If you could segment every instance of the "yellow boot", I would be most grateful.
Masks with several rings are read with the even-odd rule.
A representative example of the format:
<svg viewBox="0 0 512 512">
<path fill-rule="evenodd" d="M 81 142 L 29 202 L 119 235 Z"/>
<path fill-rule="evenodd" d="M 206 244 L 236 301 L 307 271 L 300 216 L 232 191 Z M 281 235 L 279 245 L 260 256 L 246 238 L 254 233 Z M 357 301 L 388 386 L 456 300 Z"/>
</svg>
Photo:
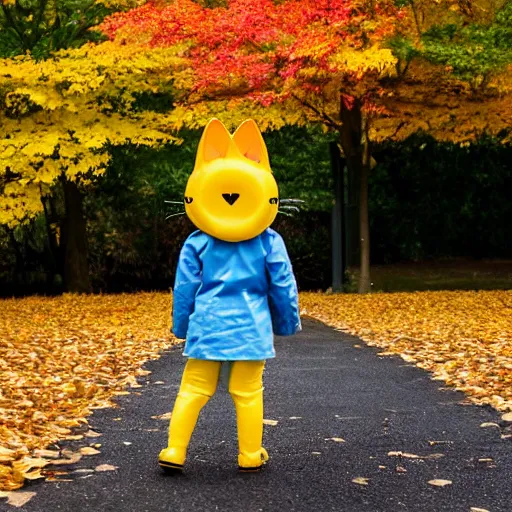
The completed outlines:
<svg viewBox="0 0 512 512">
<path fill-rule="evenodd" d="M 229 391 L 235 404 L 237 419 L 239 449 L 238 462 L 240 470 L 246 472 L 259 471 L 268 459 L 268 454 L 262 446 L 263 424 L 263 390 L 262 377 L 264 366 L 264 361 L 235 361 L 232 367 L 229 383 Z"/>
<path fill-rule="evenodd" d="M 182 470 L 184 465 L 188 446 L 200 412 L 203 407 L 215 392 L 221 367 L 221 362 L 189 359 L 185 367 L 179 392 L 173 410 L 170 423 L 168 447 L 162 450 L 159 455 L 159 465 L 165 470 Z"/>
</svg>

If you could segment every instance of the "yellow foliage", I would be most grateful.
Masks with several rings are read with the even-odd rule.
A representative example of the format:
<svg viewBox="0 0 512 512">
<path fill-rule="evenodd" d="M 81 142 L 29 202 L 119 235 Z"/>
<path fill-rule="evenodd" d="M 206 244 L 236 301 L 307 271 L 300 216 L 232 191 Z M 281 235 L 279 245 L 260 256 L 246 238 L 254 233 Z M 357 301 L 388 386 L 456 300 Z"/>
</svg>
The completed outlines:
<svg viewBox="0 0 512 512">
<path fill-rule="evenodd" d="M 170 141 L 179 142 L 172 135 L 175 126 L 171 118 L 151 113 L 136 113 L 131 109 L 136 94 L 168 89 L 173 72 L 178 76 L 187 68 L 177 49 L 154 50 L 105 42 L 98 45 L 88 44 L 78 49 L 59 51 L 53 59 L 37 62 L 28 55 L 2 60 L 0 67 L 1 91 L 6 107 L 0 114 L 0 179 L 8 171 L 17 175 L 3 191 L 0 209 L 0 222 L 11 226 L 28 219 L 42 210 L 40 194 L 48 192 L 48 187 L 63 174 L 70 180 L 90 179 L 84 175 L 101 175 L 108 161 L 108 156 L 103 154 L 106 143 L 122 144 L 128 141 L 153 146 Z M 112 104 L 121 105 L 122 112 L 113 113 Z"/>
<path fill-rule="evenodd" d="M 330 58 L 330 64 L 338 68 L 344 72 L 353 72 L 358 79 L 362 78 L 369 72 L 377 72 L 380 78 L 387 76 L 394 76 L 396 73 L 396 68 L 397 58 L 393 55 L 391 50 L 374 45 L 373 47 L 363 50 L 343 47 Z"/>
</svg>

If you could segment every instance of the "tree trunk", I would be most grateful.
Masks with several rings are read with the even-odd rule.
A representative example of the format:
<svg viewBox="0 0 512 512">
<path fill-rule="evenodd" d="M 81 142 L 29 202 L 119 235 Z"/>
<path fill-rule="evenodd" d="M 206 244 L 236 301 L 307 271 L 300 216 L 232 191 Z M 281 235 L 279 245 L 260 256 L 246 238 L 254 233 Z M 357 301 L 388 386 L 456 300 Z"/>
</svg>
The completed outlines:
<svg viewBox="0 0 512 512">
<path fill-rule="evenodd" d="M 57 241 L 55 233 L 51 228 L 52 220 L 52 213 L 49 209 L 45 198 L 41 193 L 41 200 L 43 207 L 45 218 L 47 237 L 47 243 L 46 245 L 48 253 L 49 271 L 47 275 L 47 284 L 53 286 L 57 274 L 61 273 L 61 269 L 58 268 L 59 255 L 59 245 Z"/>
<path fill-rule="evenodd" d="M 370 249 L 368 203 L 368 179 L 370 164 L 367 134 L 367 126 L 362 114 L 360 101 L 356 99 L 349 110 L 342 102 L 340 110 L 340 117 L 342 124 L 340 131 L 340 142 L 344 152 L 349 172 L 352 176 L 358 176 L 360 185 L 359 196 L 359 233 L 360 255 L 360 273 L 358 290 L 360 294 L 370 292 Z"/>
<path fill-rule="evenodd" d="M 89 270 L 87 254 L 86 231 L 86 223 L 83 215 L 82 202 L 82 196 L 76 184 L 65 179 L 62 180 L 64 194 L 66 214 L 62 228 L 62 240 L 64 251 L 64 278 L 67 291 L 71 292 L 86 293 L 90 293 L 92 290 L 89 277 Z"/>
</svg>

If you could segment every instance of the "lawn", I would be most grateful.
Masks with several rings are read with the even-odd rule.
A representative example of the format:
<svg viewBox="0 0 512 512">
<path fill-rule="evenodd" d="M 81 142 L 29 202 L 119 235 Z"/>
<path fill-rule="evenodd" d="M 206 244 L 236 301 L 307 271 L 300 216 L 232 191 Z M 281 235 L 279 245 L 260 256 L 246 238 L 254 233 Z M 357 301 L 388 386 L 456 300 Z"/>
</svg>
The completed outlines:
<svg viewBox="0 0 512 512">
<path fill-rule="evenodd" d="M 0 490 L 8 491 L 21 487 L 25 480 L 47 476 L 52 456 L 63 462 L 79 458 L 82 454 L 43 451 L 60 440 L 86 438 L 96 435 L 87 431 L 87 418 L 95 408 L 109 407 L 116 394 L 137 393 L 137 377 L 146 374 L 141 365 L 177 341 L 169 334 L 171 295 L 166 293 L 139 293 L 135 294 L 78 296 L 69 295 L 53 298 L 34 297 L 0 300 L 0 416 L 3 421 L 0 427 Z M 466 392 L 476 404 L 489 404 L 504 412 L 512 410 L 512 291 L 488 291 L 426 292 L 359 295 L 307 293 L 301 294 L 301 313 L 316 318 L 336 328 L 358 335 L 370 344 L 382 347 L 381 355 L 398 353 L 408 362 L 431 371 L 435 378 Z"/>
</svg>

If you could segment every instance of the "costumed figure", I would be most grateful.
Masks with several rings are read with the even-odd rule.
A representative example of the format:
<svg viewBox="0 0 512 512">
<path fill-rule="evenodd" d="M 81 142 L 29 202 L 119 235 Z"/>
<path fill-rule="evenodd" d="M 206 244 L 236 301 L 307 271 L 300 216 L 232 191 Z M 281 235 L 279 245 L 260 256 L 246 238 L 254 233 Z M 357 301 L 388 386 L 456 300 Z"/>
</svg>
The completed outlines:
<svg viewBox="0 0 512 512">
<path fill-rule="evenodd" d="M 168 446 L 159 453 L 159 464 L 165 471 L 183 470 L 188 446 L 201 409 L 215 392 L 223 363 L 229 366 L 228 389 L 236 408 L 239 449 L 238 462 L 240 471 L 259 471 L 268 459 L 268 454 L 262 446 L 263 424 L 263 391 L 262 376 L 266 359 L 275 357 L 273 335 L 293 335 L 301 329 L 296 282 L 283 240 L 280 235 L 269 227 L 278 213 L 279 202 L 277 185 L 271 171 L 266 146 L 254 120 L 246 120 L 232 136 L 218 119 L 212 119 L 206 127 L 199 144 L 194 170 L 189 178 L 184 198 L 186 213 L 198 229 L 188 237 L 180 253 L 173 295 L 173 332 L 177 338 L 186 339 L 183 355 L 188 357 L 170 423 Z"/>
</svg>

